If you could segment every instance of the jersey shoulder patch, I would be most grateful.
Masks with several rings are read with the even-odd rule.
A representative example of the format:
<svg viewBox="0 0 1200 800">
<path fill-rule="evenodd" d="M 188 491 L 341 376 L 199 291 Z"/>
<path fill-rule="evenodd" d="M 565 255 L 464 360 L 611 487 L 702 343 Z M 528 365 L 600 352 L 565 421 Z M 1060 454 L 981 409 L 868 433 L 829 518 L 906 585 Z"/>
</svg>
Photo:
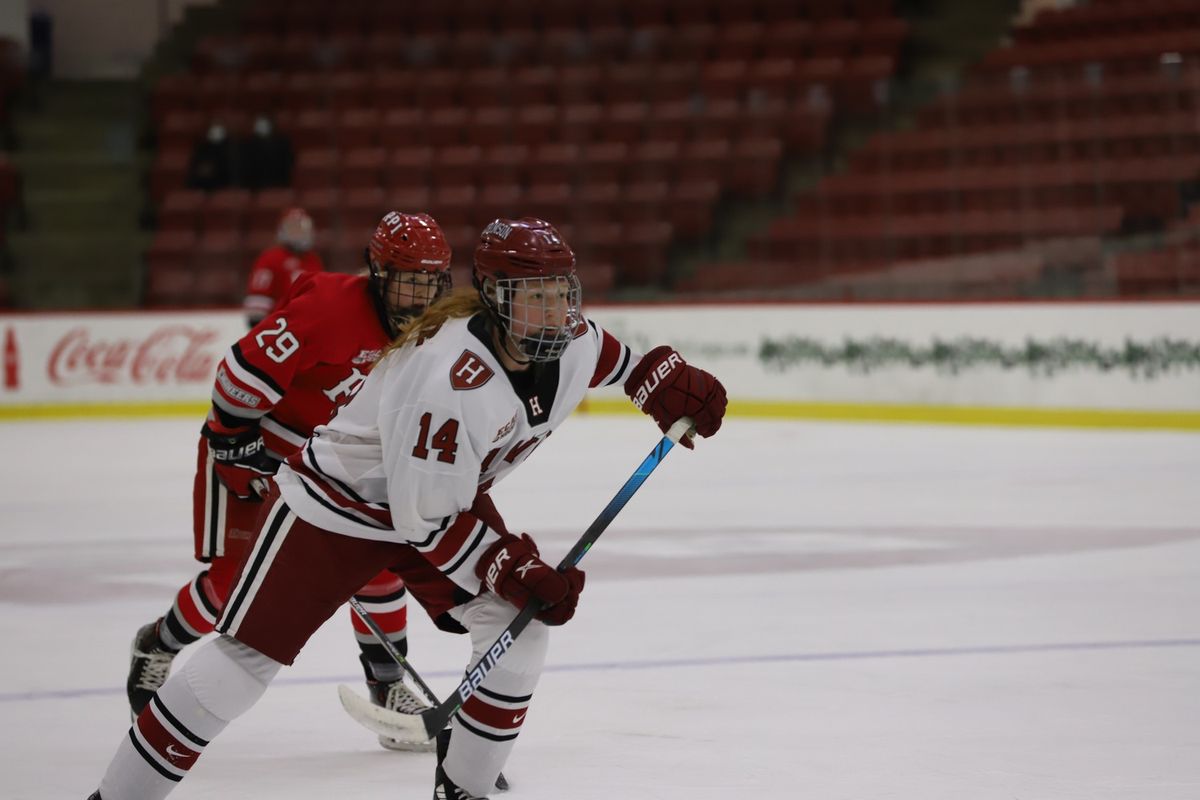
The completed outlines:
<svg viewBox="0 0 1200 800">
<path fill-rule="evenodd" d="M 453 389 L 461 391 L 479 388 L 488 382 L 493 377 L 494 372 L 480 356 L 470 350 L 464 350 L 450 369 L 450 382 Z"/>
</svg>

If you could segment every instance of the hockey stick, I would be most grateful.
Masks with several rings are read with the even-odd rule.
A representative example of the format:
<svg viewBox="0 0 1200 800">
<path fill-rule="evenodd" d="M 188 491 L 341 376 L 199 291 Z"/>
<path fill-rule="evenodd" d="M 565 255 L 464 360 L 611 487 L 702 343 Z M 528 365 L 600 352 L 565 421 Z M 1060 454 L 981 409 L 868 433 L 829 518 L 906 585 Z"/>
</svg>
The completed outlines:
<svg viewBox="0 0 1200 800">
<path fill-rule="evenodd" d="M 392 659 L 408 674 L 425 695 L 427 702 L 436 707 L 440 702 L 434 692 L 423 680 L 403 654 L 402 655 L 379 625 L 356 597 L 351 596 L 348 602 L 355 613 L 369 629 Z M 508 791 L 509 785 L 504 775 L 500 772 L 495 783 L 496 789 L 502 792 Z M 339 694 L 343 691 L 354 693 L 347 686 L 339 685 Z M 423 744 L 428 740 L 419 739 L 411 741 L 412 744 Z"/>
<path fill-rule="evenodd" d="M 435 706 L 440 702 L 433 690 L 427 685 L 404 656 L 399 651 L 381 628 L 358 599 L 353 596 L 347 601 L 356 614 L 369 629 L 392 659 L 410 676 L 423 693 L 428 703 Z"/>
<path fill-rule="evenodd" d="M 532 601 L 521 610 L 479 661 L 468 672 L 451 697 L 418 715 L 409 715 L 376 706 L 343 685 L 339 687 L 339 696 L 347 713 L 365 727 L 380 735 L 410 741 L 433 739 L 449 723 L 451 718 L 471 696 L 503 655 L 542 608 L 540 602 Z M 676 444 L 692 427 L 692 421 L 686 417 L 677 421 L 638 467 L 563 559 L 557 568 L 563 571 L 579 562 L 612 521 Z"/>
</svg>

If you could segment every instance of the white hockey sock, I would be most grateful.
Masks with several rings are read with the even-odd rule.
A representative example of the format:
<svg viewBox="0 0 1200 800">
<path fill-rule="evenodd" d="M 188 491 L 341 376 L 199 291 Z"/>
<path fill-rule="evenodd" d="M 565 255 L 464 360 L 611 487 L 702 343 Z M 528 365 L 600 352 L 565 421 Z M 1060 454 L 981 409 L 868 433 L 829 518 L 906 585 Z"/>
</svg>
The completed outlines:
<svg viewBox="0 0 1200 800">
<path fill-rule="evenodd" d="M 454 717 L 449 747 L 441 766 L 453 782 L 471 794 L 482 798 L 488 795 L 511 752 L 524 721 L 535 688 L 543 668 L 548 647 L 549 628 L 535 620 L 525 630 Z M 476 662 L 517 613 L 517 609 L 489 591 L 462 607 L 459 619 L 470 632 L 473 646 L 472 665 Z"/>
<path fill-rule="evenodd" d="M 162 800 L 188 772 L 209 742 L 234 718 L 249 709 L 261 696 L 281 665 L 232 639 L 222 636 L 203 645 L 179 672 L 169 678 L 138 717 L 121 743 L 99 787 L 104 800 Z"/>
</svg>

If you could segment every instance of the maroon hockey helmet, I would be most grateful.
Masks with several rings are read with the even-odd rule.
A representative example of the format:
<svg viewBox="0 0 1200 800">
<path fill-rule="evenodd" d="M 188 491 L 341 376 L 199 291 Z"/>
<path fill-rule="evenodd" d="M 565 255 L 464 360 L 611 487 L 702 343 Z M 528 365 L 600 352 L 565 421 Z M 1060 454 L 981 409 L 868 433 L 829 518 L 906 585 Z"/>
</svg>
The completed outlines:
<svg viewBox="0 0 1200 800">
<path fill-rule="evenodd" d="M 530 216 L 516 220 L 496 219 L 482 230 L 474 255 L 473 282 L 508 342 L 510 351 L 520 360 L 535 362 L 553 361 L 560 357 L 582 323 L 580 283 L 575 271 L 576 261 L 574 252 L 550 223 Z"/>
<path fill-rule="evenodd" d="M 544 277 L 573 274 L 576 262 L 575 254 L 552 225 L 546 221 L 530 217 L 517 220 L 496 219 L 482 230 L 474 255 L 474 274 L 477 282 L 484 278 L 499 279 L 525 277 Z"/>
<path fill-rule="evenodd" d="M 367 245 L 365 256 L 372 284 L 378 293 L 390 322 L 396 327 L 417 314 L 439 297 L 448 292 L 451 286 L 450 262 L 451 250 L 438 223 L 428 214 L 412 214 L 390 211 L 380 220 Z"/>
</svg>

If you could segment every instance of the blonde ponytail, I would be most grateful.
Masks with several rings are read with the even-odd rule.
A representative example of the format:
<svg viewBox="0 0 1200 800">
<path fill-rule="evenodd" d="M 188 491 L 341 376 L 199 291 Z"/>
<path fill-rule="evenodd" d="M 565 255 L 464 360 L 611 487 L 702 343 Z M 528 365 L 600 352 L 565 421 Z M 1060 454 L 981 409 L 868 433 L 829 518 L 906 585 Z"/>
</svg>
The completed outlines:
<svg viewBox="0 0 1200 800">
<path fill-rule="evenodd" d="M 421 341 L 434 335 L 446 321 L 453 319 L 469 317 L 487 309 L 477 291 L 473 288 L 459 289 L 440 299 L 426 309 L 422 313 L 405 323 L 383 353 L 384 358 L 392 352 L 412 343 Z"/>
</svg>

